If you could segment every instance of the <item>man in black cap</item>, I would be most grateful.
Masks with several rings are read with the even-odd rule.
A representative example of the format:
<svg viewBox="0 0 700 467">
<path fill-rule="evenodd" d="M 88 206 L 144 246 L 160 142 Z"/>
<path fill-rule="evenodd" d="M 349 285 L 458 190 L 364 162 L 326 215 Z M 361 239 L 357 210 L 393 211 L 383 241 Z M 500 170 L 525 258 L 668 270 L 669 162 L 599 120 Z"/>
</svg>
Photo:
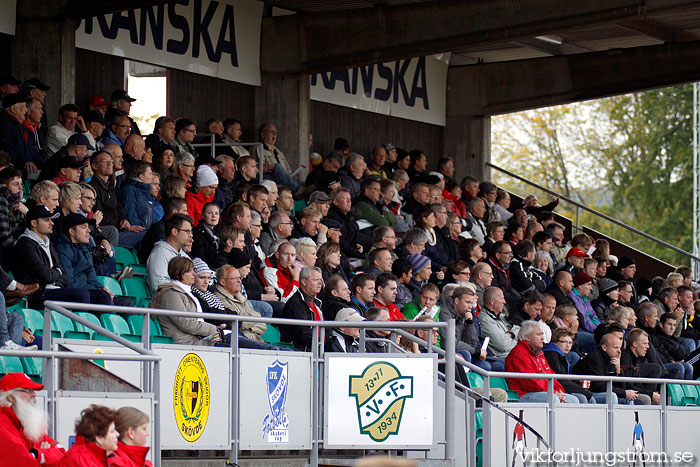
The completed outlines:
<svg viewBox="0 0 700 467">
<path fill-rule="evenodd" d="M 77 133 L 69 137 L 67 144 L 49 158 L 41 172 L 38 180 L 51 180 L 57 177 L 61 169 L 68 167 L 74 169 L 78 169 L 84 166 L 83 160 L 87 157 L 87 152 L 96 149 L 90 143 L 85 135 Z M 65 176 L 66 180 L 59 179 L 58 181 L 52 180 L 56 183 L 59 184 L 67 180 L 72 181 L 74 177 L 69 177 Z M 67 158 L 79 162 L 79 164 L 73 163 L 70 164 L 63 160 Z M 78 174 L 78 182 L 80 175 Z"/>
<path fill-rule="evenodd" d="M 27 97 L 31 97 L 39 100 L 43 104 L 48 91 L 52 88 L 51 87 L 42 82 L 39 78 L 32 78 L 25 81 L 22 85 L 21 90 Z"/>
<path fill-rule="evenodd" d="M 2 74 L 4 75 L 0 75 L 0 101 L 10 94 L 19 93 L 20 90 L 18 86 L 22 83 L 11 75 L 7 74 Z M 0 110 L 1 110 L 7 107 L 4 103 L 0 105 Z"/>
<path fill-rule="evenodd" d="M 337 174 L 338 170 L 343 166 L 344 160 L 342 155 L 338 152 L 332 152 L 324 158 L 320 167 L 316 167 L 306 178 L 305 185 L 308 186 L 314 185 L 319 189 L 322 185 L 322 181 L 327 174 L 332 173 Z"/>
<path fill-rule="evenodd" d="M 117 109 L 124 113 L 125 117 L 126 115 L 131 125 L 131 134 L 141 135 L 140 131 L 136 123 L 129 115 L 132 104 L 137 99 L 131 98 L 125 90 L 118 89 L 114 91 L 111 96 L 112 106 Z"/>
<path fill-rule="evenodd" d="M 53 219 L 57 218 L 59 214 L 52 214 L 45 206 L 33 206 L 28 212 L 25 218 L 27 227 L 24 233 L 20 236 L 14 249 L 13 266 L 11 270 L 16 280 L 24 284 L 38 284 L 38 290 L 33 294 L 29 296 L 29 306 L 35 309 L 42 309 L 44 300 L 61 300 L 85 303 L 90 303 L 90 293 L 86 290 L 75 288 L 67 288 L 73 278 L 67 275 L 50 240 L 50 236 L 53 231 Z"/>
<path fill-rule="evenodd" d="M 91 110 L 83 117 L 88 131 L 84 134 L 90 143 L 94 148 L 98 148 L 98 144 L 101 138 L 103 132 L 106 127 L 106 122 L 102 114 L 96 110 Z M 95 150 L 89 150 L 87 155 L 91 155 Z"/>
<path fill-rule="evenodd" d="M 23 165 L 26 160 L 26 147 L 24 141 L 23 132 L 21 125 L 26 116 L 27 110 L 25 97 L 19 93 L 14 93 L 5 96 L 2 100 L 3 104 L 3 109 L 0 113 L 0 150 L 5 151 L 9 154 L 13 163 Z"/>
<path fill-rule="evenodd" d="M 334 143 L 334 151 L 338 152 L 343 158 L 344 162 L 350 154 L 350 146 L 348 140 L 344 138 L 337 138 Z"/>
<path fill-rule="evenodd" d="M 56 244 L 56 250 L 66 276 L 70 278 L 70 286 L 89 292 L 90 303 L 113 305 L 113 294 L 103 287 L 98 280 L 94 266 L 92 255 L 87 248 L 90 238 L 89 219 L 81 214 L 72 213 L 62 219 L 62 224 L 64 231 L 58 234 Z"/>
<path fill-rule="evenodd" d="M 82 170 L 87 164 L 85 161 L 79 160 L 73 157 L 68 156 L 61 159 L 58 163 L 58 171 L 55 177 L 50 180 L 60 186 L 63 183 L 68 181 L 70 182 L 79 183 L 82 174 Z"/>
</svg>

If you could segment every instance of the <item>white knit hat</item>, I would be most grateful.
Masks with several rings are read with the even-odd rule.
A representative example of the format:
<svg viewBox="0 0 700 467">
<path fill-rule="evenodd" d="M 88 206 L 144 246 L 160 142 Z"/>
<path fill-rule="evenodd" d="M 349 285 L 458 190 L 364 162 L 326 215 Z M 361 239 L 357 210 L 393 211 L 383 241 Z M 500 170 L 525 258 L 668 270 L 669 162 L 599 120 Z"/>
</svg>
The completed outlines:
<svg viewBox="0 0 700 467">
<path fill-rule="evenodd" d="M 209 186 L 214 185 L 218 185 L 218 179 L 213 169 L 207 165 L 200 165 L 197 171 L 196 182 L 197 180 L 197 187 Z"/>
</svg>

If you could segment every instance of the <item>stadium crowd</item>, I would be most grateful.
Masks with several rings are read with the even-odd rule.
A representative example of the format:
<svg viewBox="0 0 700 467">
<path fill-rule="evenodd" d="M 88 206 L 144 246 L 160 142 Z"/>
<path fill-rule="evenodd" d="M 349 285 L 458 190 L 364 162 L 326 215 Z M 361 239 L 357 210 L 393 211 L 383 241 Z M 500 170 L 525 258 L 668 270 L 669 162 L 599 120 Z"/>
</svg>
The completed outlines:
<svg viewBox="0 0 700 467">
<path fill-rule="evenodd" d="M 366 157 L 352 151 L 348 140 L 339 137 L 329 155 L 310 157 L 308 177 L 291 171 L 274 123 L 262 123 L 257 136 L 262 145 L 249 153 L 241 143 L 241 123 L 234 119 L 210 119 L 201 129 L 189 118 L 158 117 L 153 134 L 143 136 L 128 112 L 134 99 L 123 90 L 114 90 L 110 102 L 96 95 L 85 112 L 72 103 L 60 107 L 55 124 L 44 124 L 43 100 L 50 89 L 36 78 L 21 82 L 7 75 L 0 81 L 0 249 L 2 264 L 0 287 L 9 301 L 26 296 L 33 308 L 47 299 L 122 305 L 130 301 L 113 295 L 97 280 L 98 276 L 129 277 L 130 267 L 117 273 L 114 246 L 133 248 L 147 267 L 147 283 L 153 296 L 150 306 L 178 310 L 299 319 L 348 321 L 348 326 L 332 330 L 324 345 L 328 351 L 359 352 L 357 321 L 456 320 L 457 353 L 467 361 L 487 370 L 538 373 L 650 376 L 692 379 L 700 332 L 694 317 L 698 306 L 689 268 L 683 265 L 665 278 L 637 274 L 634 258 L 613 255 L 607 241 L 580 232 L 567 240 L 564 226 L 554 219 L 558 200 L 541 207 L 533 194 L 524 199 L 523 206 L 512 210 L 509 194 L 490 182 L 469 176 L 455 180 L 455 160 L 445 156 L 432 165 L 422 150 L 407 151 L 389 143 L 375 146 Z M 159 317 L 163 330 L 179 344 L 226 345 L 232 335 L 226 323 L 179 317 Z M 1 303 L 0 340 L 11 350 L 36 345 L 36 337 Z M 605 389 L 597 383 L 571 382 L 554 385 L 561 402 L 602 402 Z M 660 403 L 657 386 L 614 384 L 615 400 L 621 403 Z M 237 337 L 244 348 L 277 348 L 263 341 L 264 323 L 243 323 Z M 544 400 L 547 380 L 508 380 L 522 400 Z M 307 351 L 313 342 L 311 327 L 280 326 L 282 341 Z M 213 154 L 199 143 L 198 131 L 222 144 Z M 427 350 L 403 338 L 395 342 L 410 353 Z M 369 341 L 367 352 L 386 352 L 386 342 Z M 389 331 L 367 331 L 370 337 L 392 337 Z M 32 188 L 26 201 L 22 183 L 28 179 Z M 446 331 L 441 328 L 433 343 L 439 347 Z M 427 341 L 428 331 L 416 334 Z"/>
</svg>

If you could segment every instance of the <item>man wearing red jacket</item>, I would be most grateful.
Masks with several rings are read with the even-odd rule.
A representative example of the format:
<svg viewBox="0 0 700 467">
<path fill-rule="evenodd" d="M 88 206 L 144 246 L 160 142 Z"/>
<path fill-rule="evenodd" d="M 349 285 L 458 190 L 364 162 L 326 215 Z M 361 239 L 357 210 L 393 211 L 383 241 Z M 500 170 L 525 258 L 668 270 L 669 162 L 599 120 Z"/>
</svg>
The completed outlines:
<svg viewBox="0 0 700 467">
<path fill-rule="evenodd" d="M 518 342 L 505 359 L 505 372 L 555 374 L 549 366 L 542 350 L 544 345 L 544 333 L 537 322 L 530 320 L 522 322 L 518 337 Z M 547 391 L 548 379 L 525 379 L 507 378 L 509 389 L 518 391 L 520 402 L 547 402 Z M 555 380 L 554 385 L 555 402 L 568 403 L 579 403 L 579 398 L 566 393 L 560 383 Z"/>
<path fill-rule="evenodd" d="M 281 243 L 275 253 L 266 259 L 265 263 L 266 265 L 261 272 L 265 285 L 273 287 L 279 296 L 281 302 L 285 302 L 298 290 L 300 269 L 293 264 L 296 258 L 296 250 L 294 246 L 288 242 Z"/>
<path fill-rule="evenodd" d="M 57 466 L 67 452 L 58 442 L 47 436 L 47 423 L 45 411 L 36 404 L 35 390 L 41 390 L 45 386 L 34 382 L 23 373 L 9 373 L 0 380 L 0 444 L 2 448 L 3 465 L 26 466 Z"/>
</svg>

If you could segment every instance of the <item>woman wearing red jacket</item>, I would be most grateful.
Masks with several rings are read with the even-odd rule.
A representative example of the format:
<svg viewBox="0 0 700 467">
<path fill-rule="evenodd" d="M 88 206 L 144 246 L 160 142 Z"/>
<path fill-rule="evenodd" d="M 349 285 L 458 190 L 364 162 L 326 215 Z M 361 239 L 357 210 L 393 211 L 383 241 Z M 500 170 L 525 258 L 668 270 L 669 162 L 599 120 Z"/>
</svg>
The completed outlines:
<svg viewBox="0 0 700 467">
<path fill-rule="evenodd" d="M 119 467 L 151 467 L 152 463 L 146 460 L 146 456 L 149 450 L 146 444 L 149 435 L 148 428 L 149 416 L 143 412 L 133 407 L 121 407 L 117 412 L 116 427 L 120 437 L 118 444 L 118 449 L 110 459 L 110 466 Z"/>
<path fill-rule="evenodd" d="M 116 411 L 107 407 L 94 404 L 81 412 L 81 417 L 75 424 L 76 439 L 66 455 L 58 467 L 109 467 L 109 459 L 117 448 L 118 434 L 115 427 Z"/>
</svg>

